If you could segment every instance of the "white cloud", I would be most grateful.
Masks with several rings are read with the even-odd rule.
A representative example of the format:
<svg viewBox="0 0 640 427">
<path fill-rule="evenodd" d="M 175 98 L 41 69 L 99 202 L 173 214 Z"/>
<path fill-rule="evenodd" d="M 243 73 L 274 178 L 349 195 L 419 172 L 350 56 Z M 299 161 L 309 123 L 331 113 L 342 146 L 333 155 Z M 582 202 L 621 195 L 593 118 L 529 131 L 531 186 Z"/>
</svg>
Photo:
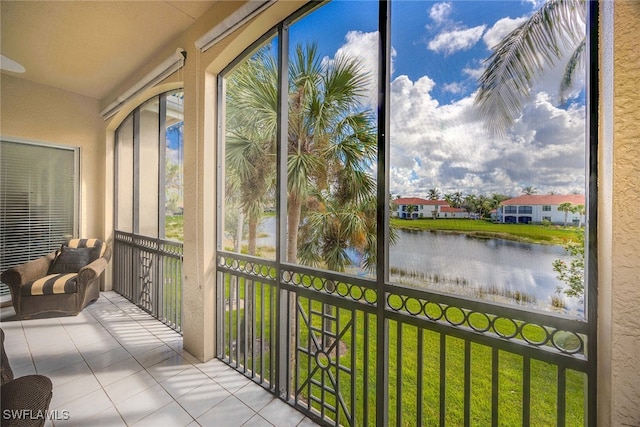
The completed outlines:
<svg viewBox="0 0 640 427">
<path fill-rule="evenodd" d="M 486 67 L 482 66 L 478 68 L 464 68 L 461 73 L 468 75 L 468 76 L 477 80 L 483 73 Z"/>
<path fill-rule="evenodd" d="M 378 92 L 377 84 L 378 70 L 378 48 L 379 32 L 371 32 L 367 33 L 358 31 L 349 31 L 345 37 L 345 44 L 336 51 L 336 56 L 341 55 L 345 55 L 351 58 L 357 58 L 358 60 L 369 77 L 369 82 L 366 96 L 362 103 L 371 108 L 375 108 L 378 104 L 377 100 Z M 396 55 L 396 51 L 392 48 L 391 56 L 392 64 L 391 68 L 393 73 L 393 59 Z"/>
<path fill-rule="evenodd" d="M 475 45 L 482 36 L 486 27 L 485 25 L 475 27 L 443 32 L 439 34 L 427 44 L 429 49 L 439 53 L 443 52 L 448 55 L 459 51 L 468 49 Z"/>
<path fill-rule="evenodd" d="M 448 83 L 443 85 L 443 90 L 450 93 L 457 94 L 463 93 L 465 91 L 465 87 L 461 83 L 455 82 L 451 82 L 453 83 Z"/>
<path fill-rule="evenodd" d="M 391 83 L 391 192 L 407 196 L 426 196 L 429 188 L 437 188 L 444 192 L 461 191 L 465 194 L 485 194 L 498 193 L 518 195 L 524 186 L 532 185 L 544 192 L 553 191 L 564 193 L 584 190 L 584 109 L 563 110 L 554 106 L 547 94 L 541 93 L 526 107 L 523 115 L 511 133 L 505 138 L 492 137 L 484 131 L 483 123 L 477 120 L 473 105 L 473 95 L 451 104 L 441 105 L 430 95 L 436 83 L 426 76 L 413 83 L 407 76 L 400 76 Z"/>
<path fill-rule="evenodd" d="M 507 35 L 520 25 L 528 19 L 523 17 L 513 19 L 508 17 L 498 20 L 484 35 L 483 40 L 489 49 L 492 49 L 496 45 Z"/>
<path fill-rule="evenodd" d="M 441 24 L 445 22 L 448 18 L 451 12 L 452 8 L 452 4 L 447 2 L 440 3 L 435 3 L 430 10 L 429 17 L 437 24 Z"/>
<path fill-rule="evenodd" d="M 556 106 L 552 87 L 557 87 L 559 71 L 554 70 L 550 76 L 535 86 L 531 100 L 526 104 L 521 117 L 506 137 L 498 138 L 488 135 L 473 106 L 474 93 L 451 104 L 440 104 L 432 94 L 437 83 L 427 75 L 413 81 L 406 74 L 394 78 L 391 84 L 390 189 L 393 193 L 408 196 L 426 196 L 429 189 L 436 188 L 443 192 L 461 191 L 465 194 L 486 194 L 497 193 L 518 195 L 524 186 L 534 186 L 542 192 L 569 193 L 573 191 L 584 191 L 584 133 L 585 125 L 584 108 L 561 109 Z M 350 32 L 338 53 L 356 56 L 372 76 L 377 76 L 377 33 Z M 373 77 L 367 102 L 371 108 L 377 106 L 377 88 Z M 455 82 L 441 88 L 454 92 L 459 87 Z M 464 72 L 471 76 L 483 70 L 467 68 Z"/>
</svg>

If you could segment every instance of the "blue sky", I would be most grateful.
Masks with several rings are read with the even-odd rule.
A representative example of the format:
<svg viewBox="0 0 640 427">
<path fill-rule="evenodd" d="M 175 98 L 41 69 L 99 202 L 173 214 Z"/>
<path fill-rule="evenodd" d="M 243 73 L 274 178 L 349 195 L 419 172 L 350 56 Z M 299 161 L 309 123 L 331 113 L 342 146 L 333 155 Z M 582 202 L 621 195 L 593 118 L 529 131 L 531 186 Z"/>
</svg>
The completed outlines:
<svg viewBox="0 0 640 427">
<path fill-rule="evenodd" d="M 564 63 L 552 69 L 536 84 L 520 118 L 505 138 L 487 135 L 473 108 L 473 97 L 491 47 L 532 14 L 540 5 L 539 0 L 464 0 L 447 1 L 396 1 L 392 3 L 391 152 L 391 192 L 405 196 L 425 196 L 430 188 L 436 188 L 443 193 L 461 191 L 465 194 L 500 194 L 519 195 L 524 187 L 535 187 L 541 193 L 559 193 L 584 192 L 585 127 L 583 81 L 576 86 L 575 96 L 567 105 L 559 105 L 558 89 Z M 340 0 L 326 5 L 291 26 L 290 37 L 292 44 L 316 41 L 320 51 L 330 61 L 338 52 L 356 56 L 373 76 L 377 75 L 378 4 L 370 1 Z M 372 108 L 376 105 L 375 82 L 371 83 L 369 98 L 362 102 Z"/>
</svg>

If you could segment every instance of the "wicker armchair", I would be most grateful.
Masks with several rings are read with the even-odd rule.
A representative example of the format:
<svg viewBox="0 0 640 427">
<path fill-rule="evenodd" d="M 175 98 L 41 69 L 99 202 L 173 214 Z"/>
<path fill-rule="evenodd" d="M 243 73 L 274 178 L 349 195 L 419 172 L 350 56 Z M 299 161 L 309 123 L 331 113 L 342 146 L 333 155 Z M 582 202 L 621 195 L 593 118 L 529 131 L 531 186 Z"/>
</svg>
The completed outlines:
<svg viewBox="0 0 640 427">
<path fill-rule="evenodd" d="M 46 415 L 52 396 L 52 383 L 49 378 L 41 375 L 31 375 L 15 378 L 4 349 L 4 331 L 0 328 L 1 354 L 1 381 L 0 390 L 2 411 L 0 424 L 4 426 L 19 427 L 44 426 L 46 419 Z"/>
<path fill-rule="evenodd" d="M 76 315 L 87 306 L 99 298 L 100 283 L 99 278 L 111 258 L 111 248 L 108 243 L 97 239 L 73 239 L 59 250 L 35 260 L 11 268 L 2 273 L 1 280 L 9 286 L 16 315 L 20 319 L 27 319 L 38 316 L 47 317 L 54 315 Z"/>
</svg>

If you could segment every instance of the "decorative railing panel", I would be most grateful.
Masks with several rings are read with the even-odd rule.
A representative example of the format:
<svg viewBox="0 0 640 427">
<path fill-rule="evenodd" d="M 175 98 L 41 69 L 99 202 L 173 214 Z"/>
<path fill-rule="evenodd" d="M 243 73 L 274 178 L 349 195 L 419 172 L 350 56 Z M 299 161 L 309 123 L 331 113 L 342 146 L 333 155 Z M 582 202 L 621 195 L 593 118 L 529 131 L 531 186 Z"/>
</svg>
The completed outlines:
<svg viewBox="0 0 640 427">
<path fill-rule="evenodd" d="M 114 267 L 114 290 L 122 295 L 161 321 L 177 331 L 181 332 L 182 300 L 182 243 L 164 240 L 115 231 L 113 259 Z"/>
<path fill-rule="evenodd" d="M 384 297 L 379 299 L 375 281 L 297 266 L 285 265 L 248 256 L 221 252 L 218 257 L 218 357 L 322 424 L 333 425 L 375 425 L 382 410 L 388 425 L 430 426 L 435 425 L 554 425 L 563 426 L 586 425 L 590 375 L 594 376 L 594 365 L 587 355 L 589 330 L 587 322 L 555 315 L 518 309 L 513 307 L 387 284 Z M 385 348 L 377 344 L 380 302 L 384 302 Z M 385 364 L 385 378 L 381 381 L 376 375 L 378 362 Z M 378 393 L 384 393 L 385 408 L 377 406 Z"/>
</svg>

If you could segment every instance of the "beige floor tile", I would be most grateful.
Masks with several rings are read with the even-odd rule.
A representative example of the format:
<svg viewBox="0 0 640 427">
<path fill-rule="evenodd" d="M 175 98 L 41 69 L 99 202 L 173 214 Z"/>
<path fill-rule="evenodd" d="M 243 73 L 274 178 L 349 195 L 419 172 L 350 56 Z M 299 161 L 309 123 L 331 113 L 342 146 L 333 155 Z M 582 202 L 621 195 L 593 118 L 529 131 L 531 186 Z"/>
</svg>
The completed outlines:
<svg viewBox="0 0 640 427">
<path fill-rule="evenodd" d="M 227 391 L 214 381 L 209 379 L 188 393 L 183 395 L 176 400 L 193 418 L 197 418 L 232 395 Z"/>
<path fill-rule="evenodd" d="M 132 375 L 142 370 L 142 366 L 131 356 L 129 358 L 111 365 L 94 371 L 95 376 L 102 385 L 104 387 L 117 381 Z"/>
<path fill-rule="evenodd" d="M 72 381 L 59 385 L 52 380 L 53 384 L 53 394 L 50 406 L 53 408 L 61 408 L 68 404 L 93 392 L 102 389 L 100 384 L 93 375 L 88 374 Z"/>
<path fill-rule="evenodd" d="M 152 387 L 115 404 L 117 410 L 128 425 L 132 425 L 173 401 L 172 397 L 158 384 Z"/>
<path fill-rule="evenodd" d="M 278 399 L 275 399 L 259 412 L 259 414 L 272 424 L 279 427 L 296 427 L 303 419 L 305 416 L 286 403 Z"/>
<path fill-rule="evenodd" d="M 234 396 L 230 396 L 195 420 L 203 426 L 219 426 L 232 427 L 241 426 L 256 414 L 247 406 Z"/>
<path fill-rule="evenodd" d="M 120 402 L 146 390 L 158 384 L 153 377 L 144 370 L 142 370 L 132 375 L 126 377 L 104 387 L 104 389 L 107 394 L 114 403 Z"/>
<path fill-rule="evenodd" d="M 165 390 L 175 398 L 178 398 L 194 389 L 210 379 L 209 377 L 195 367 L 191 366 L 185 370 L 165 380 L 161 384 Z"/>
<path fill-rule="evenodd" d="M 177 402 L 173 401 L 134 424 L 135 427 L 158 427 L 162 426 L 181 427 L 186 426 L 193 422 L 194 420 Z"/>
</svg>

